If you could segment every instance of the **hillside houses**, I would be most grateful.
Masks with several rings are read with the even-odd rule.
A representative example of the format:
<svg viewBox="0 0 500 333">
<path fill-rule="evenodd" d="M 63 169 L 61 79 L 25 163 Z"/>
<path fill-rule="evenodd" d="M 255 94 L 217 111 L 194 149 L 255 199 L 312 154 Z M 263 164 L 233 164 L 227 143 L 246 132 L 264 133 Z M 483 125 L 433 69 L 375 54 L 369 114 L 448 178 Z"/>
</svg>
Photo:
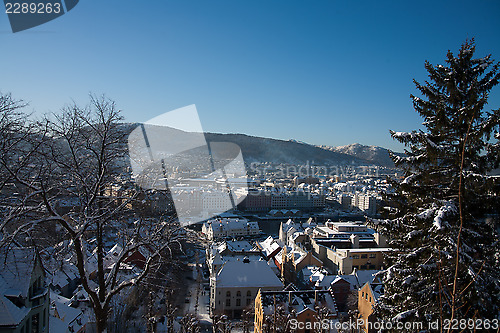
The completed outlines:
<svg viewBox="0 0 500 333">
<path fill-rule="evenodd" d="M 36 332 L 45 333 L 49 331 L 49 294 L 45 279 L 46 274 L 39 255 L 36 251 L 34 247 L 13 247 L 0 249 L 0 332 Z"/>
</svg>

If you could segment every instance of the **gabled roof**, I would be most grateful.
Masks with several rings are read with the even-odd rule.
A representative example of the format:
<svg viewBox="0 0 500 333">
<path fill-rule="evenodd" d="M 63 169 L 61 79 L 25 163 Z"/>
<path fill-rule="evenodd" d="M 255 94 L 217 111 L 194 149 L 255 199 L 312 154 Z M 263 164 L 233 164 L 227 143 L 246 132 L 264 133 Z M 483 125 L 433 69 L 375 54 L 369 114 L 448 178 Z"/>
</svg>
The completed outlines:
<svg viewBox="0 0 500 333">
<path fill-rule="evenodd" d="M 370 285 L 370 286 L 372 289 L 372 294 L 376 302 L 378 299 L 383 293 L 384 292 L 383 285 Z"/>
<path fill-rule="evenodd" d="M 267 239 L 261 242 L 257 242 L 258 246 L 262 249 L 261 250 L 266 257 L 267 258 L 276 251 L 280 249 L 281 249 L 281 247 L 276 240 L 275 241 L 271 235 Z"/>
<path fill-rule="evenodd" d="M 23 307 L 19 308 L 3 295 L 0 295 L 0 326 L 15 326 L 19 324 L 29 313 L 30 309 Z"/>
<path fill-rule="evenodd" d="M 363 287 L 365 283 L 373 284 L 371 283 L 380 283 L 380 277 L 376 277 L 376 274 L 381 271 L 377 270 L 355 270 L 351 275 L 355 275 L 358 281 L 358 285 L 361 287 L 362 285 Z"/>
<path fill-rule="evenodd" d="M 19 291 L 8 289 L 9 287 L 4 279 L 0 275 L 0 326 L 14 326 L 19 324 L 28 314 L 30 310 L 24 307 L 19 308 L 8 299 L 5 295 L 13 294 L 17 295 Z"/>
<path fill-rule="evenodd" d="M 0 277 L 2 277 L 4 282 L 7 287 L 1 289 L 9 289 L 19 291 L 23 297 L 27 298 L 32 275 L 37 259 L 36 251 L 34 247 L 19 248 L 2 249 L 0 251 Z"/>
<path fill-rule="evenodd" d="M 51 291 L 50 295 L 51 305 L 51 309 L 57 313 L 57 317 L 61 320 L 66 323 L 66 325 L 70 323 L 76 319 L 76 318 L 82 314 L 80 310 L 70 307 L 71 300 L 57 294 Z"/>
</svg>

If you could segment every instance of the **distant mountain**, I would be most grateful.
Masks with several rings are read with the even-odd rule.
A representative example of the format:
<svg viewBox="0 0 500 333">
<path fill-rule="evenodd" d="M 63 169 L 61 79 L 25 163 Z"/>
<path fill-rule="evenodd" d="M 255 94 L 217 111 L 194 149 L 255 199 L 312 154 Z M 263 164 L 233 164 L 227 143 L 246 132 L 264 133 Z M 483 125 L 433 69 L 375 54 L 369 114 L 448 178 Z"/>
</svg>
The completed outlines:
<svg viewBox="0 0 500 333">
<path fill-rule="evenodd" d="M 348 145 L 335 147 L 323 146 L 318 147 L 334 152 L 346 154 L 360 159 L 365 160 L 377 165 L 388 167 L 394 167 L 394 164 L 389 154 L 389 150 L 381 147 L 375 146 L 370 146 L 362 145 L 358 143 Z M 394 153 L 398 155 L 404 155 L 399 153 Z"/>
<path fill-rule="evenodd" d="M 205 137 L 208 142 L 232 142 L 240 147 L 245 161 L 248 164 L 255 162 L 264 162 L 283 163 L 295 165 L 313 165 L 322 166 L 345 165 L 367 165 L 394 166 L 391 161 L 387 149 L 371 146 L 364 146 L 357 144 L 339 147 L 317 146 L 296 140 L 282 140 L 238 134 L 205 133 Z M 124 134 L 127 135 L 139 124 L 129 124 L 125 123 L 120 126 Z"/>
<path fill-rule="evenodd" d="M 304 165 L 308 163 L 311 165 L 323 165 L 327 166 L 352 164 L 357 165 L 368 165 L 372 163 L 361 158 L 343 153 L 330 150 L 294 140 L 287 141 L 246 135 L 242 134 L 228 134 L 206 133 L 205 136 L 208 142 L 231 142 L 237 144 L 241 149 L 246 163 L 259 162 L 264 162 L 285 163 L 297 165 Z"/>
</svg>

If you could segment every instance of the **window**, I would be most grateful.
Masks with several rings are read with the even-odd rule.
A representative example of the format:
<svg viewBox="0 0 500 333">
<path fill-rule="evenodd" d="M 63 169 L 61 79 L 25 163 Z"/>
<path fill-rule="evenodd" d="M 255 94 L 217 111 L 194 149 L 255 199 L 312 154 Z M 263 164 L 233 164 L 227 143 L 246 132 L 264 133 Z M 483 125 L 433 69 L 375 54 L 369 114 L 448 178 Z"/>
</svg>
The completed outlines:
<svg viewBox="0 0 500 333">
<path fill-rule="evenodd" d="M 367 254 L 363 254 L 362 253 L 361 258 L 363 258 L 363 259 L 368 257 Z"/>
<path fill-rule="evenodd" d="M 371 258 L 376 258 L 376 254 L 374 253 L 372 253 L 368 256 Z"/>
<path fill-rule="evenodd" d="M 237 307 L 241 306 L 241 299 L 237 298 L 239 299 L 236 299 L 236 306 L 239 306 Z"/>
<path fill-rule="evenodd" d="M 241 297 L 241 291 L 238 290 L 236 295 L 237 297 Z"/>
<path fill-rule="evenodd" d="M 34 314 L 31 319 L 32 323 L 32 333 L 39 333 L 39 314 Z"/>
<path fill-rule="evenodd" d="M 247 297 L 251 297 L 251 292 L 252 291 L 248 290 L 246 295 Z"/>
<path fill-rule="evenodd" d="M 359 259 L 359 255 L 353 255 L 353 259 Z"/>
<path fill-rule="evenodd" d="M 246 304 L 247 306 L 251 304 L 251 299 L 249 298 L 246 299 Z"/>
<path fill-rule="evenodd" d="M 370 296 L 369 298 L 369 302 L 372 302 L 372 298 Z"/>
<path fill-rule="evenodd" d="M 369 269 L 371 270 L 375 270 L 375 268 L 376 270 L 375 265 L 369 265 Z"/>
<path fill-rule="evenodd" d="M 362 270 L 366 270 L 367 269 L 367 265 L 361 265 L 360 268 Z"/>
<path fill-rule="evenodd" d="M 226 307 L 230 307 L 231 305 L 231 301 L 228 297 L 228 299 L 226 299 L 226 304 L 225 305 Z"/>
<path fill-rule="evenodd" d="M 365 294 L 366 293 L 362 292 L 362 298 L 364 298 Z"/>
<path fill-rule="evenodd" d="M 229 291 L 226 292 L 226 297 L 231 297 L 231 292 Z"/>
</svg>

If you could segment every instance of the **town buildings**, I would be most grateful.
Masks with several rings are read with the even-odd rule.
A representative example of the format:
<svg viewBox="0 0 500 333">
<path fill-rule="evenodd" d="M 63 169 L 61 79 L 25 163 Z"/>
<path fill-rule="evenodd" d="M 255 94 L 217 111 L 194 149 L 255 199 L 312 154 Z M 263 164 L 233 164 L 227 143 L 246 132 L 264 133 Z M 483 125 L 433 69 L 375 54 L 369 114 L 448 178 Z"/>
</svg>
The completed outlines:
<svg viewBox="0 0 500 333">
<path fill-rule="evenodd" d="M 373 314 L 375 305 L 378 299 L 383 291 L 383 287 L 381 283 L 374 283 L 366 282 L 363 286 L 358 292 L 358 305 L 359 317 L 363 322 L 362 328 L 362 332 L 366 333 L 370 333 L 378 331 L 374 327 L 373 323 L 376 321 L 376 317 Z"/>
<path fill-rule="evenodd" d="M 248 212 L 267 212 L 271 210 L 296 209 L 302 211 L 309 211 L 323 209 L 325 206 L 325 196 L 321 194 L 315 193 L 301 189 L 299 190 L 283 190 L 279 191 L 275 190 L 268 190 L 261 189 L 257 190 L 250 190 L 247 196 L 238 207 L 242 210 Z"/>
<path fill-rule="evenodd" d="M 221 219 L 211 220 L 204 223 L 202 227 L 202 233 L 210 240 L 225 238 L 233 238 L 247 236 L 256 236 L 260 234 L 260 230 L 257 222 L 251 222 L 245 219 L 239 218 L 225 218 Z"/>
<path fill-rule="evenodd" d="M 24 333 L 33 332 L 44 333 L 49 332 L 49 290 L 45 282 L 45 272 L 40 257 L 34 247 L 13 247 L 0 249 L 0 332 Z"/>
<path fill-rule="evenodd" d="M 350 274 L 354 269 L 363 270 L 369 270 L 382 269 L 383 265 L 383 253 L 392 250 L 387 247 L 386 239 L 379 233 L 360 222 L 328 222 L 323 226 L 316 226 L 311 237 L 311 245 L 315 254 L 324 264 L 328 268 L 335 274 Z"/>
<path fill-rule="evenodd" d="M 276 330 L 276 326 L 285 329 L 291 329 L 289 317 L 301 324 L 293 331 L 299 333 L 303 333 L 312 331 L 308 327 L 314 327 L 319 325 L 321 320 L 334 320 L 338 315 L 335 300 L 330 290 L 323 291 L 319 290 L 298 290 L 290 288 L 292 290 L 276 291 L 266 291 L 260 290 L 255 299 L 255 306 L 254 333 L 263 333 L 265 324 L 270 325 L 266 322 L 269 320 L 272 327 Z"/>
<path fill-rule="evenodd" d="M 244 308 L 252 305 L 259 290 L 283 290 L 283 284 L 264 260 L 251 260 L 247 256 L 238 260 L 224 262 L 218 271 L 214 271 L 210 278 L 210 305 L 211 313 L 222 313 L 227 315 L 232 318 L 239 318 Z"/>
</svg>

